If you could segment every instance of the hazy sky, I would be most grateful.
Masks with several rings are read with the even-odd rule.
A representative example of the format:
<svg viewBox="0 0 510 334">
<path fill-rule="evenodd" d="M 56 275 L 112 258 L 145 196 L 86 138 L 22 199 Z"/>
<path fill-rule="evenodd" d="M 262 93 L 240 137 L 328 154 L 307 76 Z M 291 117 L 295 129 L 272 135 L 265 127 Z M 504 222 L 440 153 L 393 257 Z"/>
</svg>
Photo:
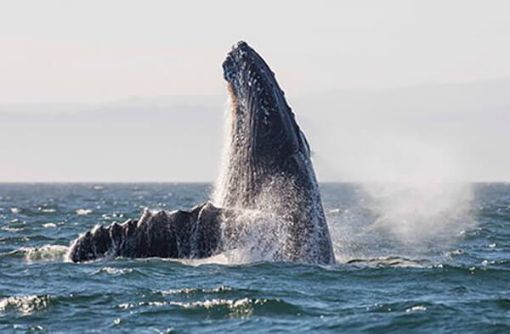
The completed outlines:
<svg viewBox="0 0 510 334">
<path fill-rule="evenodd" d="M 241 39 L 247 40 L 268 60 L 293 105 L 299 121 L 311 142 L 318 174 L 321 180 L 510 180 L 510 157 L 507 153 L 510 140 L 510 18 L 510 1 L 112 1 L 17 1 L 0 2 L 0 181 L 211 181 L 216 176 L 221 140 L 225 94 L 220 63 L 232 44 Z"/>
</svg>

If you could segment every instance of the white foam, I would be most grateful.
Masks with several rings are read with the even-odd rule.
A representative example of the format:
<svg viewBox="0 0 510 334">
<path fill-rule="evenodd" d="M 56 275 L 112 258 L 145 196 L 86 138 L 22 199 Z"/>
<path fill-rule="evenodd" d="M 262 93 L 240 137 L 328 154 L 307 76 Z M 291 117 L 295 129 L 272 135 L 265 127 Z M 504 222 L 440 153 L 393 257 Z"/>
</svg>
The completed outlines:
<svg viewBox="0 0 510 334">
<path fill-rule="evenodd" d="M 108 274 L 111 275 L 120 275 L 132 272 L 134 270 L 130 268 L 122 268 L 106 267 L 102 267 L 99 271 L 99 272 L 103 272 Z"/>
<path fill-rule="evenodd" d="M 67 254 L 69 247 L 61 245 L 45 245 L 41 247 L 26 247 L 20 249 L 25 255 L 25 260 L 29 262 L 42 261 L 61 261 L 67 259 Z"/>
<path fill-rule="evenodd" d="M 19 228 L 3 226 L 2 228 L 1 226 L 1 230 L 3 230 L 9 232 L 16 233 L 24 230 L 24 228 Z"/>
<path fill-rule="evenodd" d="M 185 294 L 185 295 L 198 293 L 209 294 L 222 292 L 227 291 L 232 291 L 232 288 L 225 286 L 222 285 L 216 288 L 191 288 L 171 289 L 167 290 L 159 291 L 162 295 L 174 295 Z"/>
<path fill-rule="evenodd" d="M 236 308 L 248 306 L 252 304 L 252 300 L 246 298 L 236 300 L 230 299 L 212 299 L 203 301 L 187 302 L 183 302 L 171 301 L 170 304 L 179 306 L 185 308 L 193 309 L 194 308 L 203 308 L 208 309 L 219 306 L 225 306 L 229 308 Z M 256 303 L 260 302 L 257 299 L 255 302 Z"/>
<path fill-rule="evenodd" d="M 44 213 L 55 213 L 56 211 L 55 209 L 51 208 L 47 209 L 49 208 L 39 208 L 40 211 Z"/>
<path fill-rule="evenodd" d="M 76 212 L 77 215 L 88 215 L 93 212 L 92 211 L 91 209 L 87 209 L 79 208 L 81 209 L 77 209 Z"/>
<path fill-rule="evenodd" d="M 414 306 L 410 308 L 406 309 L 406 313 L 415 312 L 423 312 L 427 310 L 427 308 L 426 307 L 421 305 L 416 305 L 418 306 Z"/>
<path fill-rule="evenodd" d="M 12 308 L 25 315 L 33 314 L 33 312 L 47 307 L 50 299 L 46 296 L 28 295 L 26 296 L 13 296 L 5 298 L 0 299 L 0 312 L 6 311 L 7 309 Z"/>
</svg>

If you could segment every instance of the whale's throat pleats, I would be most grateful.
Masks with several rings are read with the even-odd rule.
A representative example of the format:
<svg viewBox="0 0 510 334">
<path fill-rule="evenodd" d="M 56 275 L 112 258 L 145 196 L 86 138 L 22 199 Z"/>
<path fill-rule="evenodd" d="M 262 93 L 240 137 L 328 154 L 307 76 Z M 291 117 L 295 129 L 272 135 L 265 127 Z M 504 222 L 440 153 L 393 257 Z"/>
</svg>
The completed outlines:
<svg viewBox="0 0 510 334">
<path fill-rule="evenodd" d="M 223 65 L 229 99 L 226 117 L 226 133 L 219 177 L 216 183 L 213 198 L 215 204 L 225 208 L 232 208 L 242 213 L 239 219 L 231 219 L 225 224 L 227 229 L 235 230 L 239 233 L 229 235 L 250 234 L 245 229 L 257 224 L 249 222 L 259 215 L 265 220 L 272 216 L 277 226 L 265 226 L 264 236 L 278 235 L 277 243 L 283 244 L 276 253 L 283 260 L 299 260 L 310 262 L 330 263 L 334 261 L 330 237 L 323 210 L 318 186 L 310 157 L 308 143 L 296 122 L 295 117 L 273 73 L 260 55 L 245 43 L 241 41 L 229 54 Z M 241 243 L 248 243 L 244 238 Z"/>
</svg>

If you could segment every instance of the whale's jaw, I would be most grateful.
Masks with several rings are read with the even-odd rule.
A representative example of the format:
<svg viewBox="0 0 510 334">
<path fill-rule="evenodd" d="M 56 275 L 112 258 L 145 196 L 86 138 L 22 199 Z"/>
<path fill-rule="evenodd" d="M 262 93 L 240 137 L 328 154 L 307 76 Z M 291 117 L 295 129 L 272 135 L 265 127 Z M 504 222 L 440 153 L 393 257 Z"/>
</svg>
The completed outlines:
<svg viewBox="0 0 510 334">
<path fill-rule="evenodd" d="M 242 209 L 253 209 L 273 213 L 290 221 L 290 244 L 285 251 L 285 260 L 291 260 L 315 263 L 334 263 L 334 258 L 330 236 L 323 209 L 318 186 L 310 157 L 310 149 L 305 137 L 296 122 L 294 114 L 286 101 L 284 93 L 278 84 L 274 74 L 259 54 L 244 42 L 239 42 L 229 53 L 223 64 L 224 76 L 230 96 L 231 104 L 228 141 L 224 164 L 215 195 L 215 203 L 223 207 Z"/>
</svg>

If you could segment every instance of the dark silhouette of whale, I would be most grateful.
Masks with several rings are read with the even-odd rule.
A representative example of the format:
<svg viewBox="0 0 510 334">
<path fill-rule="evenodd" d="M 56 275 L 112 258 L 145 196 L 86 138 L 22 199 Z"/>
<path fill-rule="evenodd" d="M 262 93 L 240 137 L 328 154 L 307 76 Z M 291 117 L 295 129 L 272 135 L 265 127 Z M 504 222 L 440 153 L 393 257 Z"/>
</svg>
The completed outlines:
<svg viewBox="0 0 510 334">
<path fill-rule="evenodd" d="M 210 202 L 198 205 L 189 211 L 157 212 L 144 211 L 140 220 L 129 220 L 122 224 L 115 223 L 107 227 L 96 227 L 76 239 L 70 247 L 69 258 L 75 262 L 91 260 L 105 256 L 185 258 L 205 258 L 233 248 L 243 247 L 243 240 L 238 237 L 250 228 L 251 219 L 273 219 L 285 232 L 285 238 L 273 254 L 274 260 L 327 264 L 334 263 L 333 249 L 316 179 L 310 156 L 310 148 L 272 72 L 260 55 L 244 42 L 239 42 L 228 54 L 223 64 L 223 69 L 231 104 L 227 124 L 227 141 L 220 175 L 213 198 L 214 205 Z"/>
</svg>

